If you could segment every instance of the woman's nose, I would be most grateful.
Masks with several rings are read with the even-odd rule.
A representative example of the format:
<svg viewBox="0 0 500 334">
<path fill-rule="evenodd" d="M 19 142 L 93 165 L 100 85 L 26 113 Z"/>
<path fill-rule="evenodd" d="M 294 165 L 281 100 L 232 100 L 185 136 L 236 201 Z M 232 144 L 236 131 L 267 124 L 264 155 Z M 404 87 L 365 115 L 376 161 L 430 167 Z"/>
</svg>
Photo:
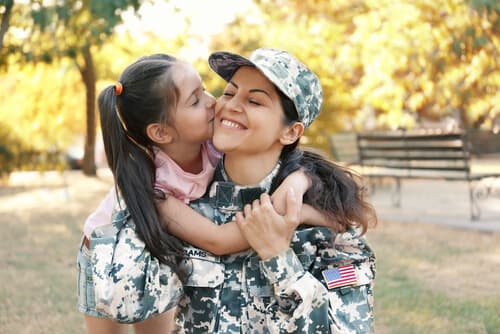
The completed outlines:
<svg viewBox="0 0 500 334">
<path fill-rule="evenodd" d="M 238 112 L 242 112 L 243 110 L 241 104 L 238 99 L 233 97 L 227 102 L 226 107 L 231 111 Z"/>
</svg>

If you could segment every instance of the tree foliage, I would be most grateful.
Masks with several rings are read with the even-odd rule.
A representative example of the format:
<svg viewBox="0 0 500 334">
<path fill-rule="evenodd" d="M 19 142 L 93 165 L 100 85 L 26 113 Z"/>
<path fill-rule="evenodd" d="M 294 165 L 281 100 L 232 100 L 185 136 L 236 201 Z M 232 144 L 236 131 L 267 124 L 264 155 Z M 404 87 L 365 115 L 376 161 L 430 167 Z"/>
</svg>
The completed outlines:
<svg viewBox="0 0 500 334">
<path fill-rule="evenodd" d="M 215 39 L 212 48 L 235 50 L 245 53 L 260 46 L 269 46 L 287 49 L 295 54 L 318 74 L 322 82 L 325 99 L 322 114 L 307 133 L 318 145 L 325 145 L 326 139 L 322 134 L 333 131 L 369 128 L 413 128 L 426 121 L 457 115 L 462 127 L 492 127 L 493 120 L 499 117 L 500 97 L 498 87 L 500 83 L 499 54 L 499 6 L 496 0 L 421 0 L 417 1 L 363 0 L 312 1 L 290 0 L 258 0 L 261 15 L 259 20 L 242 17 L 227 29 L 223 36 Z"/>
<path fill-rule="evenodd" d="M 255 0 L 256 10 L 237 17 L 224 32 L 212 37 L 210 50 L 228 50 L 248 55 L 252 50 L 264 46 L 288 49 L 319 75 L 324 89 L 324 105 L 322 114 L 306 133 L 309 143 L 327 148 L 327 133 L 345 130 L 408 128 L 420 126 L 426 122 L 452 117 L 457 119 L 462 127 L 492 129 L 495 121 L 500 123 L 499 16 L 499 5 L 497 0 L 330 0 Z M 202 37 L 193 35 L 188 22 L 178 36 L 166 38 L 163 32 L 151 32 L 138 36 L 126 33 L 116 33 L 115 27 L 122 22 L 122 13 L 129 8 L 137 10 L 142 0 L 74 0 L 56 1 L 26 0 L 20 1 L 0 0 L 0 63 L 5 70 L 0 75 L 0 82 L 3 89 L 0 93 L 0 163 L 24 150 L 47 151 L 65 148 L 75 134 L 85 134 L 86 170 L 88 175 L 94 171 L 95 109 L 96 92 L 114 81 L 128 64 L 139 56 L 160 52 L 169 53 L 191 61 L 193 57 L 186 55 L 187 45 L 204 42 Z M 225 83 L 208 68 L 206 56 L 193 64 L 201 72 L 206 87 L 218 97 Z"/>
<path fill-rule="evenodd" d="M 12 11 L 8 11 L 9 0 L 2 4 L 2 25 L 7 12 L 12 14 L 8 23 L 8 29 L 2 37 L 3 46 L 0 50 L 0 60 L 7 66 L 18 63 L 64 63 L 68 59 L 78 68 L 85 90 L 86 129 L 84 163 L 83 168 L 85 173 L 89 175 L 95 175 L 95 165 L 94 160 L 96 121 L 95 117 L 96 83 L 96 76 L 93 55 L 95 48 L 103 44 L 111 35 L 115 26 L 122 21 L 121 12 L 131 7 L 137 9 L 140 5 L 139 0 L 118 0 L 110 1 L 88 0 L 44 1 L 32 0 L 14 4 Z"/>
</svg>

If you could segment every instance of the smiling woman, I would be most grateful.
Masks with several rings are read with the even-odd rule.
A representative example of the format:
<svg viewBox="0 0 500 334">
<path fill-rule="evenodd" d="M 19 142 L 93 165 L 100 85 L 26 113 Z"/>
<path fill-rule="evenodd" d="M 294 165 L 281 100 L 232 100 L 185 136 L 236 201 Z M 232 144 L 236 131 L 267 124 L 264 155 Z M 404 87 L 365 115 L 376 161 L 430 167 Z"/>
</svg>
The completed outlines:
<svg viewBox="0 0 500 334">
<path fill-rule="evenodd" d="M 320 156 L 296 149 L 304 130 L 320 113 L 323 92 L 315 74 L 288 52 L 274 49 L 256 49 L 249 59 L 229 52 L 216 52 L 209 57 L 210 67 L 228 82 L 216 105 L 213 143 L 225 154 L 217 167 L 210 188 L 203 197 L 190 203 L 192 207 L 221 226 L 235 220 L 252 249 L 221 257 L 204 257 L 190 256 L 183 271 L 190 273 L 184 285 L 184 295 L 180 301 L 177 321 L 182 333 L 367 333 L 373 332 L 373 284 L 375 265 L 374 253 L 362 236 L 371 221 L 376 219 L 373 209 L 364 199 L 362 191 L 354 176 L 348 171 L 327 161 Z M 317 210 L 323 218 L 322 226 L 301 226 L 292 234 L 289 227 L 296 227 L 301 214 L 295 194 L 290 192 L 284 217 L 275 210 L 269 196 L 289 173 L 302 169 L 313 181 L 313 187 L 305 194 L 304 202 Z M 186 255 L 192 249 L 192 245 L 185 245 Z"/>
</svg>

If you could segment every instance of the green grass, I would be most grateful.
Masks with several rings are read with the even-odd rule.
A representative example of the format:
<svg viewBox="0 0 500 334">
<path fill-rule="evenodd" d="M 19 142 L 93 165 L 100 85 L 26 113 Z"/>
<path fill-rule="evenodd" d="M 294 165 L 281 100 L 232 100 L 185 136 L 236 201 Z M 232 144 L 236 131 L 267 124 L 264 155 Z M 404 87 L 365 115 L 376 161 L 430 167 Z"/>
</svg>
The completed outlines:
<svg viewBox="0 0 500 334">
<path fill-rule="evenodd" d="M 371 233 L 370 241 L 377 252 L 377 276 L 375 289 L 376 333 L 469 333 L 498 333 L 500 326 L 500 289 L 497 285 L 500 280 L 498 265 L 500 258 L 500 234 L 474 232 L 467 230 L 456 230 L 444 227 L 418 224 L 401 224 L 382 222 L 380 226 Z M 484 258 L 490 260 L 484 263 Z"/>
<path fill-rule="evenodd" d="M 500 233 L 483 233 L 422 224 L 400 224 L 382 221 L 375 230 L 369 232 L 368 237 L 378 256 L 375 296 L 376 333 L 427 333 L 498 333 L 500 326 L 500 276 L 498 267 L 500 262 Z M 76 273 L 75 262 L 84 219 L 99 202 L 109 188 L 109 181 L 85 178 L 79 174 L 72 174 L 69 187 L 70 199 L 65 198 L 64 188 L 38 186 L 34 188 L 0 188 L 0 333 L 52 333 L 85 333 L 83 318 L 76 310 Z"/>
<path fill-rule="evenodd" d="M 377 284 L 376 296 L 378 321 L 386 326 L 385 333 L 493 333 L 499 328 L 500 324 L 498 317 L 498 302 L 497 298 L 490 297 L 483 300 L 465 299 L 453 299 L 445 294 L 433 292 L 405 273 L 386 277 L 379 277 Z M 383 267 L 378 269 L 383 272 Z"/>
</svg>

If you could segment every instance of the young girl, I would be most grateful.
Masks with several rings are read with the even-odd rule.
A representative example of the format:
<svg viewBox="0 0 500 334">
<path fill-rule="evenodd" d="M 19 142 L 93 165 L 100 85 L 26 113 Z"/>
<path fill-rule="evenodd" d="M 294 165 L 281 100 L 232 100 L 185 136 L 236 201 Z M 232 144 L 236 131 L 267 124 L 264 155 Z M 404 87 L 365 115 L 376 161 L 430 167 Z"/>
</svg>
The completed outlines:
<svg viewBox="0 0 500 334">
<path fill-rule="evenodd" d="M 375 272 L 375 255 L 362 235 L 375 215 L 372 207 L 364 200 L 362 190 L 351 173 L 317 155 L 297 149 L 298 142 L 304 130 L 318 115 L 321 109 L 322 95 L 321 85 L 315 74 L 288 52 L 262 48 L 253 52 L 250 58 L 227 52 L 216 52 L 209 57 L 210 67 L 227 82 L 223 95 L 216 103 L 213 144 L 224 154 L 217 167 L 209 190 L 201 199 L 191 202 L 191 206 L 218 224 L 225 224 L 236 219 L 253 249 L 209 260 L 192 256 L 191 274 L 184 286 L 184 294 L 178 306 L 177 324 L 181 333 L 371 333 L 373 329 L 372 289 Z M 290 225 L 296 225 L 297 218 L 292 209 L 283 217 L 275 212 L 266 193 L 271 194 L 286 176 L 302 167 L 314 181 L 304 200 L 329 216 L 331 228 L 301 226 L 293 234 L 281 233 Z"/>
<path fill-rule="evenodd" d="M 214 254 L 230 253 L 248 248 L 248 244 L 241 235 L 236 224 L 218 226 L 193 211 L 189 211 L 181 218 L 172 215 L 176 208 L 203 195 L 220 156 L 208 140 L 212 137 L 215 99 L 206 93 L 198 73 L 188 64 L 166 55 L 154 55 L 140 59 L 125 69 L 117 83 L 104 89 L 99 97 L 99 108 L 103 137 L 107 159 L 115 179 L 116 186 L 87 221 L 84 228 L 84 236 L 78 259 L 79 274 L 78 281 L 79 310 L 84 313 L 89 333 L 127 333 L 127 327 L 123 323 L 134 323 L 135 333 L 167 333 L 171 327 L 174 307 L 182 294 L 182 285 L 176 273 L 177 260 L 182 251 L 178 241 L 172 234 Z M 173 208 L 168 224 L 163 223 L 158 216 L 155 205 L 166 193 L 168 197 L 168 205 Z M 299 174 L 288 182 L 301 194 L 307 189 L 309 181 Z M 303 213 L 304 220 L 322 219 L 315 210 L 305 207 Z M 274 200 L 284 206 L 284 189 Z"/>
</svg>

